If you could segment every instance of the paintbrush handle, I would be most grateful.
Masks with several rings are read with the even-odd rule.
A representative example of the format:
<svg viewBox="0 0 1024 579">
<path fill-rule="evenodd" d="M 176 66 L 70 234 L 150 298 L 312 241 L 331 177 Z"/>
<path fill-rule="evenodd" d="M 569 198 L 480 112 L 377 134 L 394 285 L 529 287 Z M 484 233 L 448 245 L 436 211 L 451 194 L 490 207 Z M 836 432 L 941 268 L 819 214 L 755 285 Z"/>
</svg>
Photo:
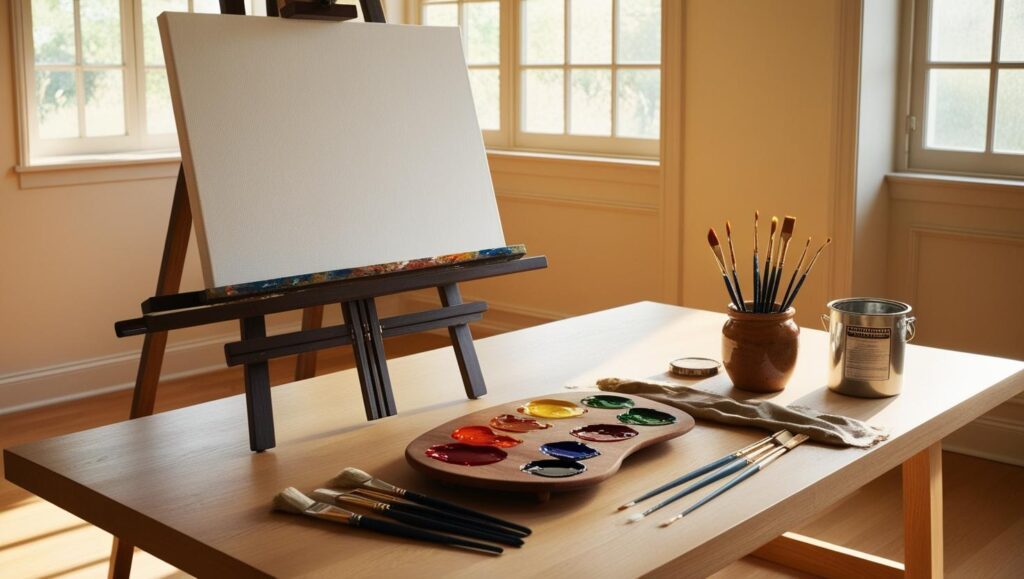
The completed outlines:
<svg viewBox="0 0 1024 579">
<path fill-rule="evenodd" d="M 741 285 L 739 281 L 737 272 L 735 268 L 735 263 L 732 271 L 732 278 L 734 283 L 736 294 L 738 301 L 739 308 L 741 312 L 746 312 L 746 306 L 742 292 Z"/>
<path fill-rule="evenodd" d="M 682 516 L 685 516 L 716 498 L 755 474 L 761 469 L 761 465 L 757 464 L 748 467 L 742 471 L 735 477 L 711 493 L 707 495 L 682 512 Z"/>
<path fill-rule="evenodd" d="M 526 535 L 522 532 L 492 524 L 480 520 L 442 511 L 428 507 L 409 503 L 393 502 L 390 507 L 391 511 L 403 512 L 446 522 L 477 530 L 494 534 L 503 535 L 513 538 L 520 538 Z"/>
<path fill-rule="evenodd" d="M 493 545 L 451 537 L 446 535 L 403 525 L 380 519 L 373 518 L 361 515 L 355 515 L 350 521 L 350 526 L 371 530 L 383 534 L 403 537 L 423 541 L 449 545 L 478 550 L 494 554 L 502 554 L 504 549 Z"/>
<path fill-rule="evenodd" d="M 723 280 L 727 288 L 728 293 L 731 301 L 735 306 L 738 310 L 742 311 L 740 305 L 727 275 L 723 273 Z"/>
<path fill-rule="evenodd" d="M 522 539 L 505 533 L 496 533 L 484 531 L 477 528 L 472 528 L 419 515 L 397 511 L 392 508 L 380 512 L 380 514 L 412 526 L 444 532 L 502 544 L 520 548 L 524 543 Z"/>
<path fill-rule="evenodd" d="M 782 310 L 785 311 L 791 306 L 794 301 L 804 282 L 807 277 L 807 271 L 801 277 L 798 282 L 789 298 L 786 303 L 782 304 Z"/>
<path fill-rule="evenodd" d="M 519 531 L 528 535 L 533 532 L 529 528 L 458 505 L 410 491 L 406 490 L 404 494 L 404 498 L 422 505 L 429 506 L 444 511 L 452 512 L 456 513 Z"/>
<path fill-rule="evenodd" d="M 755 254 L 753 260 L 753 280 L 752 284 L 753 288 L 753 306 L 754 312 L 759 312 L 760 296 L 759 285 L 760 275 L 758 254 Z"/>
<path fill-rule="evenodd" d="M 775 305 L 782 272 L 783 263 L 781 261 L 775 270 L 775 274 L 772 281 L 769 302 L 770 310 L 774 311 L 774 305 Z M 783 310 L 777 310 L 781 312 Z"/>
<path fill-rule="evenodd" d="M 644 494 L 631 502 L 638 503 L 680 485 L 713 471 L 733 461 L 737 458 L 734 454 L 730 454 L 687 473 Z"/>
<path fill-rule="evenodd" d="M 749 464 L 745 459 L 734 459 L 734 461 L 721 470 L 717 471 L 674 494 L 646 511 L 645 514 L 650 514 L 710 484 L 739 471 Z"/>
</svg>

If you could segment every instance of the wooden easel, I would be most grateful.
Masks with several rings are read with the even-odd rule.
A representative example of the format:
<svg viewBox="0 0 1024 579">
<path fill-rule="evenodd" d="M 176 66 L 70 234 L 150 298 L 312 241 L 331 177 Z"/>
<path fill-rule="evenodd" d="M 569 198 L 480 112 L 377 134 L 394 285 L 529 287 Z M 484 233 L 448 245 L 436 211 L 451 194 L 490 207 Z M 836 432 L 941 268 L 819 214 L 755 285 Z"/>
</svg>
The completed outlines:
<svg viewBox="0 0 1024 579">
<path fill-rule="evenodd" d="M 296 381 L 315 376 L 317 350 L 351 344 L 361 385 L 366 415 L 371 420 L 397 413 L 382 338 L 447 327 L 467 396 L 475 399 L 487 392 L 468 324 L 481 318 L 487 306 L 484 302 L 463 303 L 458 282 L 544 268 L 548 264 L 543 256 L 524 258 L 513 261 L 498 259 L 341 281 L 271 294 L 212 300 L 203 291 L 178 293 L 193 221 L 183 167 L 178 174 L 155 296 L 142 303 L 142 317 L 114 324 L 118 337 L 145 334 L 129 419 L 152 415 L 169 330 L 238 319 L 241 339 L 225 346 L 227 365 L 244 365 L 245 389 L 251 450 L 261 452 L 276 446 L 268 365 L 271 358 L 298 354 L 295 373 Z M 437 289 L 442 307 L 438 309 L 379 319 L 374 299 L 384 295 L 432 287 Z M 301 331 L 267 337 L 265 315 L 303 309 Z M 134 547 L 114 538 L 110 564 L 109 577 L 129 576 Z M 343 20 L 355 17 L 353 5 L 298 6 L 303 17 Z M 386 22 L 380 0 L 359 0 L 366 22 Z M 344 324 L 322 328 L 324 305 L 341 304 Z M 244 15 L 244 0 L 220 0 L 221 13 Z M 267 0 L 267 16 L 278 16 L 277 0 Z"/>
</svg>

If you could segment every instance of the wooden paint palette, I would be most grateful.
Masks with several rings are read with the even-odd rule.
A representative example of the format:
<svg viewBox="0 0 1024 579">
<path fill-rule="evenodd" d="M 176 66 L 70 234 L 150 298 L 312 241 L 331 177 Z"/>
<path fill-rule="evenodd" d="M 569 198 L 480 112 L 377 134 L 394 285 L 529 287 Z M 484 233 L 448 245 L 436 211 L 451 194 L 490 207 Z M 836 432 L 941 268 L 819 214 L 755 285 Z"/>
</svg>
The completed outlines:
<svg viewBox="0 0 1024 579">
<path fill-rule="evenodd" d="M 455 484 L 496 490 L 544 494 L 581 488 L 597 484 L 615 474 L 626 457 L 645 447 L 683 435 L 694 427 L 694 418 L 681 410 L 644 398 L 620 395 L 606 395 L 600 392 L 561 392 L 556 394 L 526 399 L 499 405 L 463 416 L 440 425 L 414 439 L 406 449 L 406 460 L 417 470 L 432 478 Z M 551 427 L 525 431 L 502 430 L 491 427 L 491 420 L 502 415 L 512 415 L 519 419 L 533 419 Z M 580 401 L 591 396 L 627 399 L 619 409 L 588 406 Z M 575 404 L 587 411 L 582 414 L 565 418 L 548 418 L 526 414 L 532 401 L 541 413 L 566 415 Z M 480 448 L 481 464 L 474 466 L 459 463 L 463 450 L 473 455 L 474 447 Z M 576 453 L 582 457 L 592 454 L 586 447 L 601 453 L 574 461 L 537 463 Z M 486 444 L 486 430 L 480 426 L 489 427 L 500 439 L 500 444 Z M 629 431 L 636 432 L 631 437 L 613 441 L 599 441 Z M 543 476 L 523 470 L 531 462 L 535 466 L 527 470 L 548 472 L 549 476 Z M 508 436 L 523 441 L 513 446 L 508 445 Z M 621 420 L 617 416 L 634 410 L 640 410 Z M 541 446 L 551 444 L 546 450 L 554 455 L 541 452 Z M 455 462 L 441 461 L 438 456 L 447 457 Z M 615 428 L 601 428 L 602 424 Z M 580 473 L 579 465 L 586 467 Z"/>
</svg>

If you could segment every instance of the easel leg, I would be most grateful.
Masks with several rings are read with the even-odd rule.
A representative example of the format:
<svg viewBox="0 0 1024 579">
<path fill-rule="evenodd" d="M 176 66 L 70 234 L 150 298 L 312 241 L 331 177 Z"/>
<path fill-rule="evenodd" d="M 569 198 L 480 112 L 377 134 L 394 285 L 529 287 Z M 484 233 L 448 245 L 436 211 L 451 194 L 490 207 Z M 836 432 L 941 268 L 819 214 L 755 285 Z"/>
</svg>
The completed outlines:
<svg viewBox="0 0 1024 579">
<path fill-rule="evenodd" d="M 191 231 L 192 221 L 183 169 L 179 168 L 155 295 L 168 295 L 179 291 Z M 129 419 L 150 415 L 154 412 L 157 389 L 167 340 L 167 332 L 146 334 L 141 354 L 130 411 Z M 115 537 L 113 542 L 108 575 L 112 578 L 129 577 L 134 549 L 133 545 L 121 541 Z"/>
<path fill-rule="evenodd" d="M 268 362 L 245 364 L 244 376 L 250 443 L 251 451 L 262 452 L 276 445 Z M 262 315 L 243 319 L 240 321 L 242 340 L 266 337 L 265 319 Z"/>
<path fill-rule="evenodd" d="M 317 351 L 312 351 L 297 355 L 295 374 L 295 381 L 311 378 L 316 375 Z M 322 328 L 324 306 L 315 306 L 303 309 L 302 324 L 302 331 L 305 331 Z"/>
<path fill-rule="evenodd" d="M 476 399 L 486 394 L 486 387 L 473 342 L 471 331 L 468 325 L 462 324 L 449 327 L 449 334 L 458 363 L 468 399 Z M 446 307 L 463 303 L 460 291 L 457 285 L 452 284 L 438 287 L 441 304 Z"/>
<path fill-rule="evenodd" d="M 370 299 L 342 303 L 343 319 L 352 331 L 352 346 L 361 387 L 365 411 L 368 421 L 396 414 L 396 407 L 390 381 L 379 322 L 374 301 Z"/>
<path fill-rule="evenodd" d="M 943 575 L 943 529 L 941 443 L 936 443 L 903 463 L 903 479 L 904 545 L 906 578 L 933 578 L 940 579 Z"/>
</svg>

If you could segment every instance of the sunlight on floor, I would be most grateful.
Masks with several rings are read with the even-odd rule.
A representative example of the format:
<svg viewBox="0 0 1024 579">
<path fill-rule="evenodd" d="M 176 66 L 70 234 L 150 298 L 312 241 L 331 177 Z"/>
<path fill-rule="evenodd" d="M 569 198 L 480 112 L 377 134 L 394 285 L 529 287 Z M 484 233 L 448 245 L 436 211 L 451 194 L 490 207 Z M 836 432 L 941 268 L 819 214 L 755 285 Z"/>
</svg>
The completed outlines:
<svg viewBox="0 0 1024 579">
<path fill-rule="evenodd" d="M 106 577 L 112 536 L 59 508 L 39 499 L 29 498 L 15 502 L 8 508 L 0 512 L 0 569 L 18 569 L 18 577 L 45 579 L 56 578 L 96 579 Z M 132 579 L 180 578 L 189 577 L 172 566 L 144 552 L 136 551 L 132 568 Z"/>
</svg>

